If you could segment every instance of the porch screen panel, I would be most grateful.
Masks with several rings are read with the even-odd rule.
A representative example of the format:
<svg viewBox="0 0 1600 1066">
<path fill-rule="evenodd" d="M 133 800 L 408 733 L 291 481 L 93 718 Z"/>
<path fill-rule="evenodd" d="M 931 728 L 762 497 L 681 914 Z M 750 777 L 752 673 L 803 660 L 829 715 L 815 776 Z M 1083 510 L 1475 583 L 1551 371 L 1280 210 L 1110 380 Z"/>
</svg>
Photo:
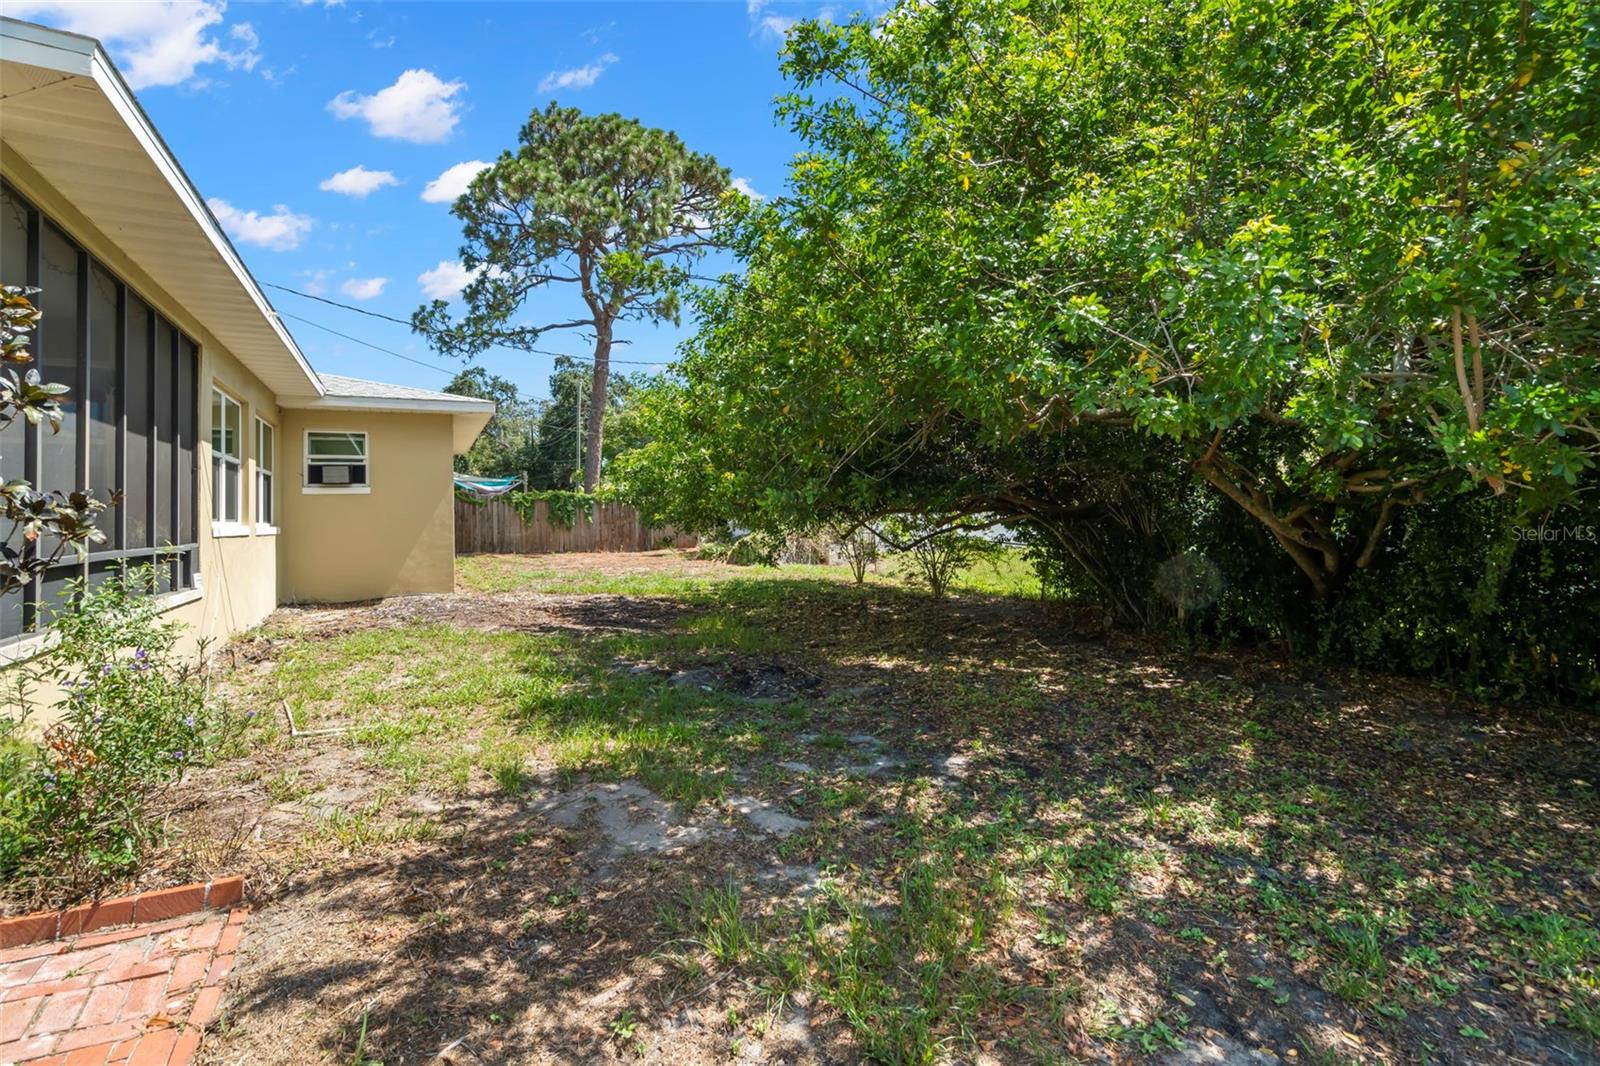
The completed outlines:
<svg viewBox="0 0 1600 1066">
<path fill-rule="evenodd" d="M 11 195 L 9 189 L 0 189 L 0 284 L 26 286 L 32 281 L 29 266 L 29 212 L 23 204 Z M 0 480 L 9 481 L 25 477 L 25 421 L 19 418 L 0 430 Z M 21 634 L 23 626 L 23 596 L 19 591 L 0 597 L 0 641 Z"/>
<path fill-rule="evenodd" d="M 152 417 L 152 387 L 151 336 L 153 325 L 151 312 L 145 302 L 130 293 L 127 298 L 126 342 L 127 422 L 124 475 L 127 542 L 128 548 L 148 548 L 153 546 L 151 522 L 150 461 Z"/>
<path fill-rule="evenodd" d="M 155 435 L 156 445 L 155 478 L 156 547 L 165 547 L 174 543 L 174 515 L 176 503 L 174 488 L 175 407 L 176 337 L 171 325 L 163 319 L 158 319 L 156 332 L 155 367 Z"/>
<path fill-rule="evenodd" d="M 78 421 L 82 407 L 81 342 L 79 315 L 79 252 L 54 226 L 47 224 L 42 227 L 39 306 L 43 316 L 37 335 L 41 357 L 37 364 L 44 380 L 66 386 L 70 390 L 59 398 L 62 414 L 59 431 L 52 433 L 47 425 L 41 425 L 42 473 L 38 483 L 44 488 L 68 491 L 83 487 L 76 460 L 78 453 Z"/>
<path fill-rule="evenodd" d="M 102 510 L 95 522 L 105 539 L 89 543 L 86 558 L 69 549 L 23 590 L 0 597 L 0 641 L 43 629 L 68 602 L 64 595 L 84 577 L 97 586 L 128 566 L 155 566 L 154 592 L 193 587 L 197 571 L 196 395 L 199 388 L 198 346 L 8 184 L 0 181 L 0 282 L 38 288 L 33 298 L 43 317 L 32 346 L 40 376 L 69 390 L 60 399 L 64 415 L 59 433 L 27 426 L 21 419 L 0 431 L 0 478 L 25 480 L 42 490 L 68 492 L 86 487 L 103 501 L 119 489 L 126 495 L 122 508 Z M 51 554 L 56 544 L 27 545 L 19 540 L 10 547 Z"/>
<path fill-rule="evenodd" d="M 89 424 L 89 488 L 99 499 L 106 500 L 125 483 L 117 467 L 117 433 L 119 418 L 118 364 L 121 333 L 119 318 L 120 286 L 110 274 L 97 265 L 91 271 L 89 290 L 89 378 L 86 389 Z M 122 547 L 116 539 L 121 515 L 109 509 L 102 513 L 101 528 L 108 536 L 102 547 Z"/>
<path fill-rule="evenodd" d="M 197 475 L 197 461 L 195 449 L 197 426 L 195 402 L 179 403 L 177 415 L 178 449 L 176 469 L 178 498 L 178 542 L 186 544 L 197 543 L 196 493 Z M 179 398 L 197 396 L 198 350 L 188 338 L 180 336 L 177 369 L 177 394 Z M 181 559 L 182 570 L 178 582 L 184 588 L 193 584 L 196 553 L 187 551 Z"/>
<path fill-rule="evenodd" d="M 32 282 L 29 266 L 29 211 L 7 190 L 0 190 L 0 284 L 26 286 Z M 0 479 L 8 481 L 24 477 L 25 421 L 19 418 L 0 431 Z"/>
</svg>

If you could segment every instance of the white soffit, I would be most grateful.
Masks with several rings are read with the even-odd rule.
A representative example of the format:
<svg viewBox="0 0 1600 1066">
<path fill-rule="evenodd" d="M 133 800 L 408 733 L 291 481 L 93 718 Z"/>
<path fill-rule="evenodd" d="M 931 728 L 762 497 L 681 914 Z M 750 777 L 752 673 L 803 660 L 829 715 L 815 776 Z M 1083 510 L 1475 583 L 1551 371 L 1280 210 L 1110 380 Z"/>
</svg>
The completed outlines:
<svg viewBox="0 0 1600 1066">
<path fill-rule="evenodd" d="M 11 19 L 0 19 L 0 137 L 8 154 L 14 152 L 126 254 L 187 313 L 199 321 L 274 393 L 321 396 L 325 389 L 211 213 L 97 42 L 92 39 Z"/>
</svg>

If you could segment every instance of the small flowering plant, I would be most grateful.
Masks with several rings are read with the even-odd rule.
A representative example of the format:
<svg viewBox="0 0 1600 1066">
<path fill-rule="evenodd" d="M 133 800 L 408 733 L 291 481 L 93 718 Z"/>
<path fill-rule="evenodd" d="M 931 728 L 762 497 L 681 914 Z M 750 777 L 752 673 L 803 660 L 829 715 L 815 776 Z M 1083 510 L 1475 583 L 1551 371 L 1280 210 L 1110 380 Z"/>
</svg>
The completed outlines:
<svg viewBox="0 0 1600 1066">
<path fill-rule="evenodd" d="M 147 595 L 150 573 L 135 570 L 89 590 L 76 589 L 52 623 L 55 645 L 17 684 L 16 709 L 0 713 L 0 882 L 21 881 L 37 899 L 63 899 L 86 893 L 135 869 L 155 833 L 154 802 L 190 766 L 207 759 L 234 731 L 234 720 L 209 702 L 200 655 L 180 653 L 178 625 L 161 620 L 159 606 Z M 57 694 L 51 723 L 32 742 L 23 726 L 37 695 L 53 689 Z"/>
</svg>

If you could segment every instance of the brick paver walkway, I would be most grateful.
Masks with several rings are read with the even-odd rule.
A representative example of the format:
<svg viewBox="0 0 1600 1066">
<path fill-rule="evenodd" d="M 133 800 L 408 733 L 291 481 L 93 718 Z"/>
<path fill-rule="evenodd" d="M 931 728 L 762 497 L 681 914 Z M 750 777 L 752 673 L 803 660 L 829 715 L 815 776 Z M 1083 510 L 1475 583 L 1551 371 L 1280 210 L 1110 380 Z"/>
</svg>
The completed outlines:
<svg viewBox="0 0 1600 1066">
<path fill-rule="evenodd" d="M 213 1020 L 242 935 L 247 911 L 236 908 L 228 913 L 202 912 L 160 922 L 92 933 L 79 937 L 0 950 L 0 1064 L 116 1066 L 182 1066 L 192 1060 L 205 1027 Z"/>
</svg>

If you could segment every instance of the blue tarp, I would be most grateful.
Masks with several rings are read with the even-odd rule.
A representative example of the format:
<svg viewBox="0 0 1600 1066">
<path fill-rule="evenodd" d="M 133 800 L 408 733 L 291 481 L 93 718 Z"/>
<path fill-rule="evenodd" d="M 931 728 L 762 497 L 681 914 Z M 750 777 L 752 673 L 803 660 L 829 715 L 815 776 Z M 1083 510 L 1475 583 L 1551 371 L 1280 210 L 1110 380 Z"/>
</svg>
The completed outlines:
<svg viewBox="0 0 1600 1066">
<path fill-rule="evenodd" d="M 503 495 L 522 484 L 522 477 L 502 478 L 486 478 L 467 475 L 454 475 L 453 482 L 457 489 L 474 495 L 490 497 Z"/>
</svg>

